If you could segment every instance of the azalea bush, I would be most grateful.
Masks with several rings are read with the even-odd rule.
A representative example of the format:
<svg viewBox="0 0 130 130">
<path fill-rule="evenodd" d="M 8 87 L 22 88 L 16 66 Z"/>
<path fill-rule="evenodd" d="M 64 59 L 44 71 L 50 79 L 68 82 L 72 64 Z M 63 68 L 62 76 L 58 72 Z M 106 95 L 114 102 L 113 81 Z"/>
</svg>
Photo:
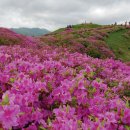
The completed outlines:
<svg viewBox="0 0 130 130">
<path fill-rule="evenodd" d="M 128 130 L 130 125 L 130 112 L 129 105 L 128 101 L 123 101 L 124 90 L 129 90 L 130 82 L 130 67 L 123 63 L 119 61 L 115 61 L 112 59 L 101 60 L 92 58 L 84 54 L 78 53 L 77 52 L 73 53 L 67 48 L 41 45 L 27 42 L 29 43 L 27 44 L 11 46 L 0 46 L 0 128 L 4 130 L 74 130 Z"/>
</svg>

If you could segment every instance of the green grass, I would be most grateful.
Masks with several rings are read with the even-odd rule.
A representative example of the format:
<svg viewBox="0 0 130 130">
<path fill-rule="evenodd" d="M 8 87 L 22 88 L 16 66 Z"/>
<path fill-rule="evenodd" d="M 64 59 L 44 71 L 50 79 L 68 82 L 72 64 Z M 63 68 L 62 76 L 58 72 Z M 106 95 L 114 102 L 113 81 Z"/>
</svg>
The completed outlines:
<svg viewBox="0 0 130 130">
<path fill-rule="evenodd" d="M 101 27 L 101 25 L 95 24 L 79 24 L 75 25 L 72 25 L 72 29 L 77 30 L 81 29 L 82 28 L 96 28 Z M 63 31 L 67 28 L 61 28 L 57 30 L 52 33 L 58 33 Z"/>
<path fill-rule="evenodd" d="M 101 25 L 95 24 L 77 24 L 79 25 L 74 25 L 72 26 L 74 30 L 75 29 L 88 28 L 94 28 L 101 27 Z"/>
<path fill-rule="evenodd" d="M 110 33 L 109 37 L 106 39 L 106 42 L 109 46 L 114 52 L 116 56 L 118 59 L 122 59 L 124 61 L 130 61 L 130 36 L 127 38 L 123 36 L 124 34 L 128 32 L 128 28 L 127 30 L 125 29 L 123 30 L 118 30 L 120 31 Z"/>
</svg>

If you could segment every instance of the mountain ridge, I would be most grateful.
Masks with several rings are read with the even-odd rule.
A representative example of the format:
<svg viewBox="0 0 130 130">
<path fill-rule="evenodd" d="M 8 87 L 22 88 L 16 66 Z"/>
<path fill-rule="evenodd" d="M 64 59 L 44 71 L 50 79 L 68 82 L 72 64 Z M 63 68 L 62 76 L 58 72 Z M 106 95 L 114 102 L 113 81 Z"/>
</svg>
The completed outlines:
<svg viewBox="0 0 130 130">
<path fill-rule="evenodd" d="M 50 33 L 50 31 L 46 29 L 42 28 L 36 28 L 38 27 L 33 28 L 21 27 L 19 28 L 10 28 L 11 30 L 19 34 L 21 34 L 29 36 L 37 36 L 44 35 Z"/>
</svg>

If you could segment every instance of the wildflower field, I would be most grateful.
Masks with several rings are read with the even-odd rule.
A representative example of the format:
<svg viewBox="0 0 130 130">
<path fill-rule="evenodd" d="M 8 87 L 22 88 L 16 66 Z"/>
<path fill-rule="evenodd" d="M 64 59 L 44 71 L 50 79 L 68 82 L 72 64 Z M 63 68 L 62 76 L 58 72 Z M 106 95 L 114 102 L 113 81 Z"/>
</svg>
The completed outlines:
<svg viewBox="0 0 130 130">
<path fill-rule="evenodd" d="M 78 46 L 71 46 L 61 45 L 48 44 L 54 41 L 58 43 L 55 38 L 50 35 L 46 36 L 51 38 L 44 38 L 44 43 L 37 38 L 27 37 L 20 35 L 16 38 L 20 38 L 20 43 L 12 45 L 2 44 L 0 47 L 0 130 L 130 130 L 130 107 L 127 98 L 130 94 L 130 66 L 118 60 L 114 60 L 114 53 L 110 50 L 107 49 L 107 45 L 105 43 L 101 44 L 106 47 L 105 51 L 102 50 L 103 58 L 107 56 L 107 52 L 109 52 L 109 58 L 104 59 L 94 58 L 82 52 L 87 50 L 83 49 Z M 103 39 L 100 35 L 95 35 L 93 36 L 89 36 L 86 43 L 92 43 L 91 46 L 97 45 L 94 39 Z M 6 30 L 3 36 L 9 37 L 15 41 L 16 36 L 7 30 Z M 68 39 L 71 37 L 69 33 Z M 60 35 L 56 37 L 60 39 Z M 107 35 L 106 33 L 102 34 L 101 35 Z M 97 36 L 97 38 L 93 37 Z"/>
</svg>

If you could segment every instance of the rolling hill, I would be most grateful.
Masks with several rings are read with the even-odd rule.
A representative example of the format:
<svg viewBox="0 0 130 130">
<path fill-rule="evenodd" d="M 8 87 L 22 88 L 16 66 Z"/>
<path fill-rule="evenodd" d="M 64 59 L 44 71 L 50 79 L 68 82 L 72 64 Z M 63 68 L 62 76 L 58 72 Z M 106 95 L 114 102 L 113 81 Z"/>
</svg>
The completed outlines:
<svg viewBox="0 0 130 130">
<path fill-rule="evenodd" d="M 41 41 L 46 43 L 50 45 L 54 45 L 61 46 L 69 47 L 72 51 L 76 51 L 78 52 L 85 53 L 95 58 L 102 58 L 102 59 L 111 57 L 115 59 L 119 59 L 123 61 L 130 61 L 130 57 L 129 59 L 130 53 L 129 49 L 130 47 L 130 32 L 129 34 L 130 28 L 128 27 L 117 25 L 105 25 L 103 26 L 95 24 L 80 24 L 78 25 L 74 25 L 70 28 L 63 28 L 59 29 L 48 35 L 41 36 L 40 39 Z"/>
<path fill-rule="evenodd" d="M 32 37 L 23 35 L 22 34 L 18 34 L 11 30 L 6 28 L 0 28 L 0 45 L 18 45 L 23 44 L 34 43 L 36 39 Z"/>
</svg>

